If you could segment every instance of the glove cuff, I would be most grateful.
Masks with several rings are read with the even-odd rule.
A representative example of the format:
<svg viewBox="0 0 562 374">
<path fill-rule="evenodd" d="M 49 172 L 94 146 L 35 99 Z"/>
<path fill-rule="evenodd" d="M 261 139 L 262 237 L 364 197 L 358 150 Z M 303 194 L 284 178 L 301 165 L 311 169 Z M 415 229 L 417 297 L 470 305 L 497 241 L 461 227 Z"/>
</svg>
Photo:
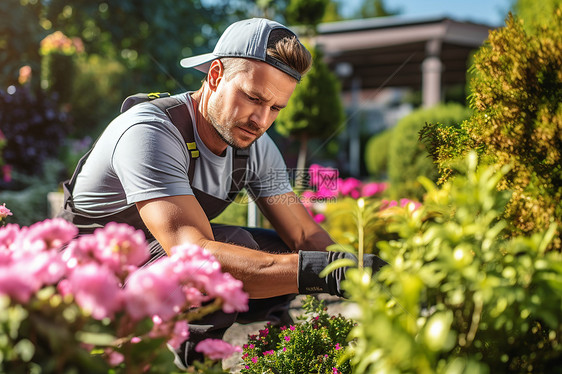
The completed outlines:
<svg viewBox="0 0 562 374">
<path fill-rule="evenodd" d="M 299 294 L 304 294 L 325 293 L 329 292 L 329 288 L 325 278 L 320 278 L 319 274 L 328 264 L 328 252 L 310 251 L 299 251 L 298 264 L 298 288 Z"/>
</svg>

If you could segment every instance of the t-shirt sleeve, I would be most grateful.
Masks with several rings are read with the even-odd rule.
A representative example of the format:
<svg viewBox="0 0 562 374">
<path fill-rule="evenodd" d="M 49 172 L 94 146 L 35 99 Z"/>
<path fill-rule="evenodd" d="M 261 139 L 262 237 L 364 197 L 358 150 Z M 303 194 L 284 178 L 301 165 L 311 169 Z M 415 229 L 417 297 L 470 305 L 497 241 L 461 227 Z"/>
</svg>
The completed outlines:
<svg viewBox="0 0 562 374">
<path fill-rule="evenodd" d="M 247 190 L 253 198 L 274 196 L 284 194 L 293 191 L 289 178 L 287 168 L 280 151 L 271 138 L 266 133 L 259 141 L 255 143 L 255 157 L 252 158 L 248 172 L 248 177 Z"/>
<path fill-rule="evenodd" d="M 111 165 L 123 186 L 128 204 L 155 198 L 180 195 L 193 195 L 188 176 L 189 155 L 178 131 L 170 124 L 151 124 L 141 123 L 133 126 L 123 133 L 117 143 L 111 159 Z"/>
</svg>

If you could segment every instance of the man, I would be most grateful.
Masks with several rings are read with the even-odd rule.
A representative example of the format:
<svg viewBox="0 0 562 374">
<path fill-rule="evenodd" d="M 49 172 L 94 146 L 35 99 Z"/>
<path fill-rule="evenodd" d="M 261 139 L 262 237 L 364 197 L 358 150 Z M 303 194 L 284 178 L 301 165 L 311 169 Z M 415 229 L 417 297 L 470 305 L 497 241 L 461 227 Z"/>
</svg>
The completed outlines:
<svg viewBox="0 0 562 374">
<path fill-rule="evenodd" d="M 128 223 L 144 231 L 149 241 L 153 259 L 163 256 L 174 246 L 188 242 L 209 250 L 221 264 L 222 269 L 242 281 L 251 299 L 249 312 L 238 315 L 214 314 L 192 326 L 189 340 L 178 354 L 182 364 L 186 365 L 198 357 L 192 350 L 197 342 L 208 337 L 220 337 L 235 320 L 245 322 L 268 319 L 284 322 L 287 303 L 293 294 L 325 292 L 341 295 L 339 284 L 344 275 L 344 270 L 334 272 L 325 279 L 317 275 L 330 262 L 344 253 L 325 253 L 325 248 L 333 242 L 327 233 L 312 219 L 291 189 L 282 156 L 266 132 L 286 105 L 301 77 L 311 66 L 311 56 L 293 32 L 277 22 L 255 18 L 234 23 L 224 32 L 212 53 L 181 60 L 182 66 L 202 70 L 208 75 L 199 90 L 174 96 L 177 106 L 185 115 L 174 114 L 154 101 L 135 105 L 116 118 L 101 136 L 85 160 L 80 163 L 71 182 L 63 216 L 77 224 L 83 234 L 112 221 Z M 252 229 L 215 225 L 208 222 L 225 207 L 240 188 L 233 188 L 235 176 L 242 169 L 243 184 L 276 230 Z M 188 135 L 183 134 L 177 122 L 188 120 Z M 241 168 L 236 167 L 236 160 L 242 160 Z M 375 259 L 375 269 L 381 264 Z"/>
</svg>

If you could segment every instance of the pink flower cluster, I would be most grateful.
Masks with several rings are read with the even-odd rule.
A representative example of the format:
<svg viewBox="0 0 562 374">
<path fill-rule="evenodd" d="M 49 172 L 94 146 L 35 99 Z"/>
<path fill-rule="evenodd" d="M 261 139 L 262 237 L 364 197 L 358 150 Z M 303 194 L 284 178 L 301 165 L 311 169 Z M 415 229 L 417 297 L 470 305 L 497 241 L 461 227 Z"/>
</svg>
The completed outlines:
<svg viewBox="0 0 562 374">
<path fill-rule="evenodd" d="M 153 319 L 153 330 L 148 334 L 149 338 L 166 337 L 170 345 L 176 347 L 188 338 L 188 324 L 179 318 L 180 313 L 212 299 L 221 299 L 223 312 L 247 311 L 248 296 L 242 289 L 242 282 L 223 272 L 217 260 L 208 252 L 198 246 L 185 244 L 172 248 L 171 256 L 162 258 L 144 267 L 139 267 L 149 259 L 149 252 L 143 232 L 124 224 L 111 223 L 91 234 L 74 239 L 78 232 L 75 226 L 63 219 L 51 219 L 26 227 L 10 224 L 0 228 L 0 295 L 6 295 L 14 301 L 25 305 L 43 286 L 56 285 L 58 291 L 63 297 L 71 295 L 82 310 L 96 320 L 120 317 L 125 325 L 146 318 Z M 126 332 L 126 327 L 117 330 Z"/>
<path fill-rule="evenodd" d="M 65 35 L 59 31 L 57 31 L 45 37 L 40 43 L 40 53 L 43 55 L 47 55 L 54 52 L 58 52 L 67 55 L 71 55 L 75 53 L 80 53 L 84 52 L 84 45 L 81 39 L 76 37 L 70 38 Z"/>
<path fill-rule="evenodd" d="M 388 187 L 387 183 L 371 182 L 365 183 L 355 178 L 349 178 L 343 179 L 338 177 L 339 173 L 336 169 L 328 167 L 323 167 L 317 164 L 312 164 L 309 169 L 309 185 L 314 189 L 304 191 L 301 196 L 304 205 L 316 221 L 320 223 L 326 220 L 325 214 L 314 212 L 313 206 L 317 203 L 322 203 L 341 196 L 347 196 L 356 199 L 363 197 L 370 197 L 382 193 Z"/>
<path fill-rule="evenodd" d="M 7 207 L 6 209 L 5 203 L 2 205 L 0 205 L 0 221 L 8 216 L 11 216 L 12 214 L 12 213 Z"/>
<path fill-rule="evenodd" d="M 206 339 L 197 344 L 195 350 L 204 354 L 211 359 L 216 360 L 221 359 L 225 359 L 229 357 L 236 352 L 242 352 L 241 348 L 237 346 L 233 346 L 226 342 L 218 339 Z"/>
<path fill-rule="evenodd" d="M 388 209 L 394 207 L 399 207 L 403 208 L 407 206 L 409 203 L 413 204 L 414 208 L 414 210 L 419 208 L 422 204 L 416 201 L 411 200 L 404 198 L 403 198 L 398 201 L 394 200 L 388 200 L 384 199 L 381 201 L 381 205 L 380 210 L 383 210 Z"/>
</svg>

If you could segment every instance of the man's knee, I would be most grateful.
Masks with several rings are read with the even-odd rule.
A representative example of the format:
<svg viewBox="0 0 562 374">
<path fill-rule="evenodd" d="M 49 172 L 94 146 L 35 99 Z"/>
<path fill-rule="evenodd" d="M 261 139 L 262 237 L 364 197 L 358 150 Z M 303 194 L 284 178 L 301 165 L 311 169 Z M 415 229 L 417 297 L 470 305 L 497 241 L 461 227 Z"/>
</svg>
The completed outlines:
<svg viewBox="0 0 562 374">
<path fill-rule="evenodd" d="M 248 248 L 257 250 L 260 249 L 259 245 L 254 239 L 251 233 L 238 226 L 234 226 L 212 225 L 213 233 L 215 241 L 242 246 Z"/>
</svg>

